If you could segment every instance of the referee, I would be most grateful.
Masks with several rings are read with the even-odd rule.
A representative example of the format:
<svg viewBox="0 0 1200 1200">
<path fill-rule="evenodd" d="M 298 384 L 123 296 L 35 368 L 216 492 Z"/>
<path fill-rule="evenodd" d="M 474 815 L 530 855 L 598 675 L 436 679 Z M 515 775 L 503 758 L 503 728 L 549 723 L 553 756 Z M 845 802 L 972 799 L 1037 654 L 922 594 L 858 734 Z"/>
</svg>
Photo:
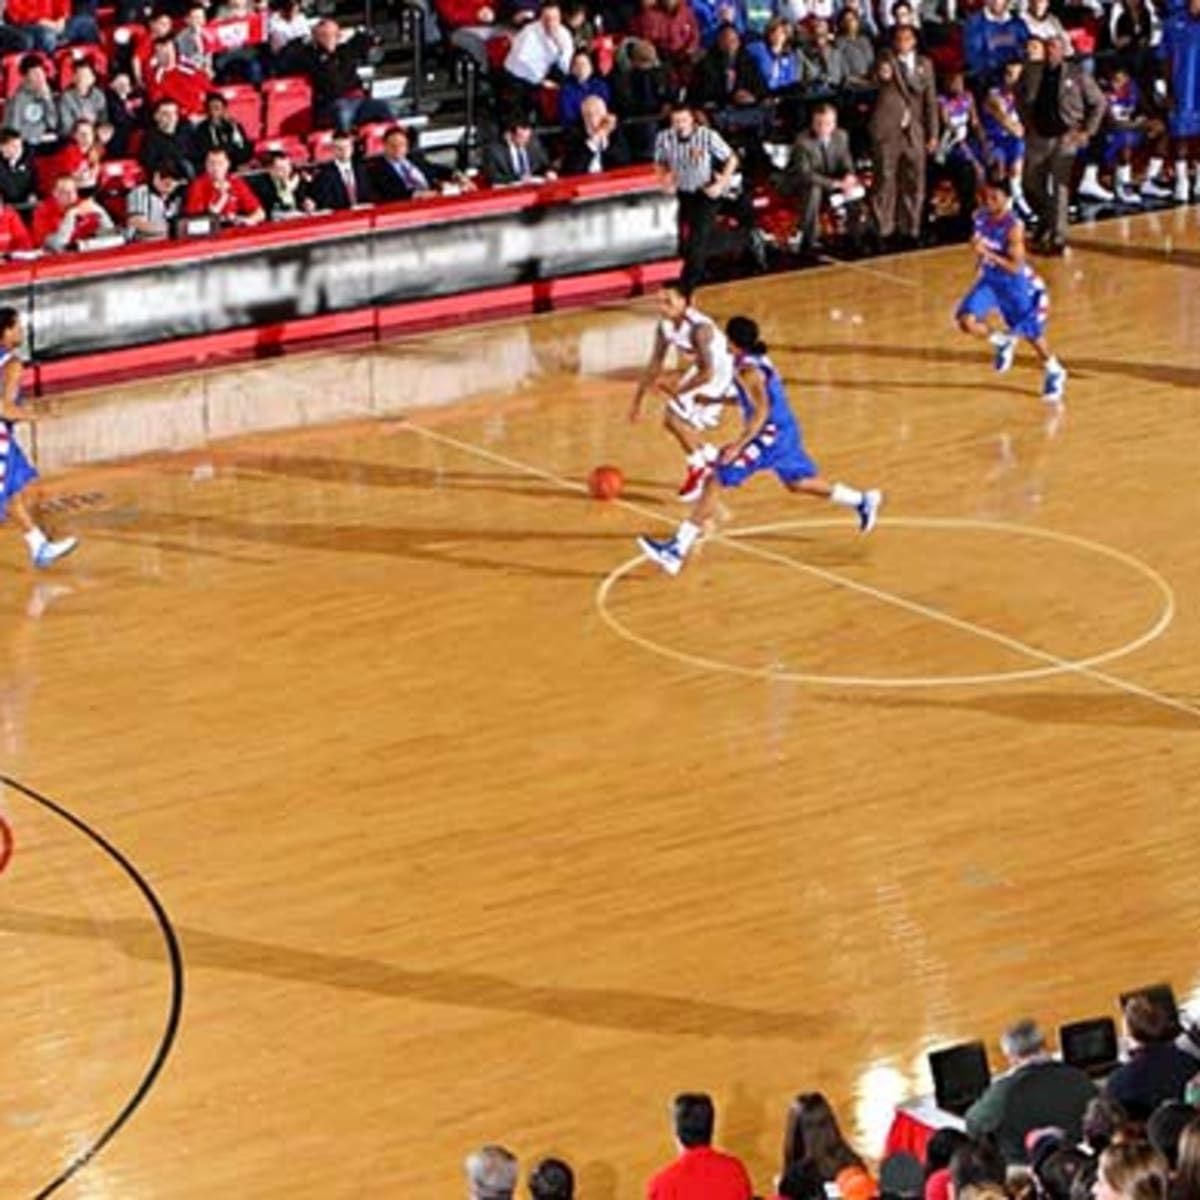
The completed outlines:
<svg viewBox="0 0 1200 1200">
<path fill-rule="evenodd" d="M 700 125 L 691 107 L 677 103 L 672 107 L 669 128 L 658 133 L 655 149 L 655 164 L 661 187 L 678 195 L 679 254 L 684 261 L 683 281 L 690 288 L 701 283 L 718 205 L 739 165 L 737 155 L 723 138 L 707 125 Z"/>
</svg>

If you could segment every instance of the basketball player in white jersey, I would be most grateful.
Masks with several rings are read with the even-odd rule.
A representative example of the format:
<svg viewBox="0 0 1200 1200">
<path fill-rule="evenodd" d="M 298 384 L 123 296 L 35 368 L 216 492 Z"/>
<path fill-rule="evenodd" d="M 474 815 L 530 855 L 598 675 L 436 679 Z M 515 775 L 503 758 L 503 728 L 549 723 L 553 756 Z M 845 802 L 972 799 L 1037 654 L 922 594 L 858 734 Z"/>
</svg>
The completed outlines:
<svg viewBox="0 0 1200 1200">
<path fill-rule="evenodd" d="M 692 290 L 680 279 L 666 283 L 659 297 L 662 319 L 658 325 L 651 357 L 635 390 L 629 419 L 636 421 L 640 417 L 645 393 L 655 385 L 667 395 L 663 424 L 685 451 L 688 471 L 677 497 L 687 503 L 699 496 L 718 456 L 718 448 L 704 436 L 719 426 L 726 407 L 736 404 L 735 365 L 724 334 L 713 320 L 692 306 Z M 667 354 L 672 349 L 688 364 L 682 375 L 673 380 L 665 370 Z"/>
</svg>

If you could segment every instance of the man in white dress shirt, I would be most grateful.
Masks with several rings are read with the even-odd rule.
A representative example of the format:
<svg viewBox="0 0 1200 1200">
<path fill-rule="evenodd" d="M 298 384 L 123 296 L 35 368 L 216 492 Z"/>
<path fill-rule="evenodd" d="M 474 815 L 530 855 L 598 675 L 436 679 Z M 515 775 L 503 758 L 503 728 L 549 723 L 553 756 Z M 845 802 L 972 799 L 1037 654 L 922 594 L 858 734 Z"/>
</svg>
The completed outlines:
<svg viewBox="0 0 1200 1200">
<path fill-rule="evenodd" d="M 569 71 L 575 40 L 564 24 L 560 7 L 554 0 L 546 0 L 537 19 L 526 24 L 514 37 L 504 64 L 507 88 L 517 111 L 524 113 L 531 107 L 536 92 L 547 80 L 564 78 Z"/>
</svg>

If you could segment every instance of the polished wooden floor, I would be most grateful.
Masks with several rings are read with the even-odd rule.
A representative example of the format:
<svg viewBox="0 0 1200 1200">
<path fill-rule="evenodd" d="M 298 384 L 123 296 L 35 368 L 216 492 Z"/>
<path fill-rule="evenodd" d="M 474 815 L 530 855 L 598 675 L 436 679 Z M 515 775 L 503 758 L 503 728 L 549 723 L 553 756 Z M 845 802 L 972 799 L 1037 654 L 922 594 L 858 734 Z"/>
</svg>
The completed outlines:
<svg viewBox="0 0 1200 1200">
<path fill-rule="evenodd" d="M 801 1089 L 824 1088 L 872 1150 L 896 1100 L 925 1088 L 924 1049 L 1031 1013 L 1048 1023 L 1109 1012 L 1120 989 L 1165 977 L 1184 998 L 1199 990 L 1200 566 L 1196 464 L 1200 457 L 1200 219 L 1184 211 L 1081 230 L 1073 257 L 1044 267 L 1053 290 L 1053 339 L 1072 372 L 1066 423 L 1048 428 L 1030 358 L 996 378 L 984 349 L 955 333 L 950 314 L 972 271 L 965 250 L 941 251 L 709 290 L 705 308 L 759 317 L 828 475 L 888 489 L 884 521 L 864 541 L 841 514 L 760 481 L 731 498 L 732 526 L 674 582 L 628 564 L 637 532 L 670 528 L 680 461 L 654 422 L 626 422 L 631 377 L 651 331 L 652 301 L 517 323 L 121 390 L 121 404 L 160 412 L 174 389 L 202 387 L 269 401 L 354 380 L 383 420 L 217 443 L 209 450 L 53 478 L 58 522 L 85 539 L 63 570 L 34 577 L 11 534 L 0 548 L 0 739 L 4 772 L 65 806 L 123 850 L 161 897 L 182 945 L 186 985 L 180 1036 L 155 1087 L 111 1143 L 57 1194 L 125 1199 L 455 1197 L 465 1152 L 495 1139 L 527 1158 L 555 1150 L 582 1167 L 584 1200 L 639 1196 L 644 1177 L 671 1154 L 666 1104 L 675 1089 L 709 1088 L 720 1102 L 720 1134 L 768 1189 L 787 1099 Z M 61 818 L 8 787 L 0 800 L 18 847 L 1 883 L 0 1197 L 28 1200 L 121 1112 L 153 1060 L 170 1010 L 171 974 L 154 913 L 114 860 Z M 629 506 L 596 504 L 572 487 L 599 461 L 625 468 Z M 474 371 L 467 402 L 423 409 L 462 370 Z M 115 403 L 96 393 L 67 403 L 68 413 Z"/>
</svg>

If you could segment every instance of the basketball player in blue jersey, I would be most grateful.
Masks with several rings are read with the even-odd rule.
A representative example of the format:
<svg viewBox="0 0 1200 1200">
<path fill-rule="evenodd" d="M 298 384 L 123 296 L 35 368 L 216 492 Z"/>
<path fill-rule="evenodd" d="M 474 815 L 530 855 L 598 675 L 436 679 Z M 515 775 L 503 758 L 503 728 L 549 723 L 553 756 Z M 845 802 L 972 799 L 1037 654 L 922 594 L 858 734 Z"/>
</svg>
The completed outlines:
<svg viewBox="0 0 1200 1200">
<path fill-rule="evenodd" d="M 0 520 L 11 514 L 23 532 L 33 565 L 46 568 L 75 549 L 78 540 L 72 537 L 51 541 L 31 516 L 27 492 L 39 475 L 28 461 L 13 435 L 16 422 L 33 422 L 38 418 L 22 404 L 20 396 L 22 365 L 17 351 L 24 336 L 18 311 L 11 306 L 0 307 L 0 429 Z"/>
<path fill-rule="evenodd" d="M 994 348 L 994 368 L 1003 373 L 1012 367 L 1019 338 L 1032 345 L 1044 367 L 1043 398 L 1048 404 L 1062 405 L 1068 371 L 1051 351 L 1044 335 L 1049 301 L 1046 285 L 1026 262 L 1024 225 L 1012 211 L 1007 186 L 991 180 L 982 189 L 983 206 L 974 214 L 972 247 L 980 267 L 976 281 L 961 302 L 956 313 L 957 324 L 966 333 L 989 340 Z M 998 311 L 1007 329 L 993 331 L 987 318 Z"/>
<path fill-rule="evenodd" d="M 725 338 L 713 320 L 692 305 L 692 289 L 682 279 L 665 283 L 659 298 L 661 316 L 650 358 L 636 388 L 630 412 L 631 421 L 639 420 L 646 391 L 655 386 L 667 396 L 663 425 L 685 452 L 687 471 L 677 498 L 687 503 L 697 499 L 717 457 L 717 448 L 706 436 L 720 424 L 726 405 L 734 403 L 733 362 Z M 687 366 L 673 381 L 665 372 L 667 355 L 672 349 Z"/>
<path fill-rule="evenodd" d="M 670 575 L 677 575 L 707 524 L 716 517 L 721 489 L 736 488 L 761 471 L 772 471 L 791 492 L 827 499 L 855 511 L 861 532 L 868 533 L 875 526 L 883 496 L 878 490 L 863 491 L 824 480 L 804 447 L 800 426 L 790 406 L 781 377 L 770 360 L 755 321 L 739 315 L 728 322 L 725 334 L 734 351 L 736 395 L 745 422 L 739 436 L 721 450 L 715 470 L 706 478 L 700 497 L 673 537 L 661 541 L 642 536 L 637 543 L 645 555 Z"/>
</svg>

